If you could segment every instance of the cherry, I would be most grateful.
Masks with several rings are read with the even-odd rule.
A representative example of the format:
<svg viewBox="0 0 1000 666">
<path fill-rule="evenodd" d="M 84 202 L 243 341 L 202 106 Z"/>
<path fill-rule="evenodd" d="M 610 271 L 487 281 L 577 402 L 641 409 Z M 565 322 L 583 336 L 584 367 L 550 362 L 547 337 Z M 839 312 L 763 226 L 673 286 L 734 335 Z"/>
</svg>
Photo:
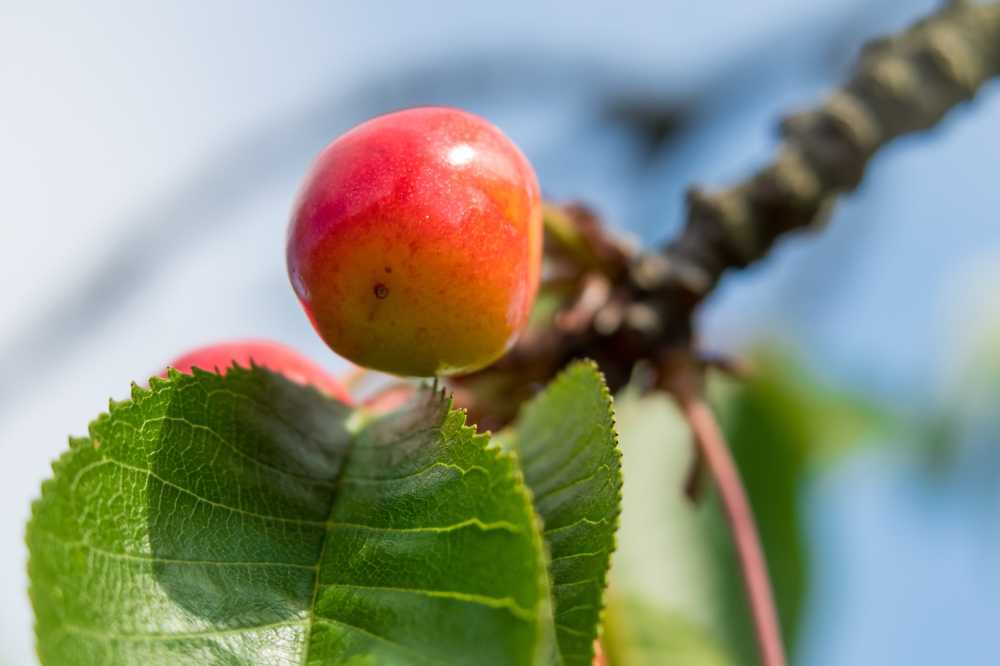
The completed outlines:
<svg viewBox="0 0 1000 666">
<path fill-rule="evenodd" d="M 282 344 L 265 340 L 245 340 L 212 344 L 197 348 L 175 359 L 167 365 L 181 372 L 190 374 L 193 367 L 225 374 L 234 363 L 244 367 L 250 367 L 251 361 L 255 364 L 281 374 L 291 381 L 305 385 L 311 385 L 330 396 L 347 404 L 351 404 L 351 399 L 346 389 L 323 369 L 296 351 Z"/>
<path fill-rule="evenodd" d="M 287 260 L 291 283 L 318 333 L 334 351 L 360 365 L 400 375 L 423 376 L 465 373 L 486 366 L 505 352 L 527 320 L 537 291 L 541 261 L 542 225 L 540 190 L 532 167 L 517 147 L 493 125 L 470 113 L 448 108 L 416 108 L 381 116 L 365 122 L 333 141 L 320 155 L 305 182 L 294 209 L 288 235 Z"/>
</svg>

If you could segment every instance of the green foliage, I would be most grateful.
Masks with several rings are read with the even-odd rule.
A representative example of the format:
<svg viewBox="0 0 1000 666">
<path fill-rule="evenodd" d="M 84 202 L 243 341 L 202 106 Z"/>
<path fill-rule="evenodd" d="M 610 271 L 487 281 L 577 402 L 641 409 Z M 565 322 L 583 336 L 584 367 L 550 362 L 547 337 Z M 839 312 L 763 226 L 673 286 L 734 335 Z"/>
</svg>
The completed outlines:
<svg viewBox="0 0 1000 666">
<path fill-rule="evenodd" d="M 674 631 L 710 635 L 737 664 L 757 664 L 756 648 L 739 572 L 727 528 L 710 480 L 706 480 L 701 501 L 691 501 L 684 492 L 693 461 L 693 448 L 688 429 L 665 395 L 641 396 L 630 390 L 619 396 L 616 405 L 627 482 L 619 544 L 611 577 L 612 585 L 624 598 L 636 599 L 673 620 Z M 813 472 L 891 422 L 891 418 L 859 398 L 823 386 L 796 364 L 776 354 L 758 357 L 753 379 L 743 384 L 714 378 L 710 387 L 756 515 L 789 652 L 794 655 L 808 595 L 809 557 L 800 498 Z M 657 641 L 661 663 L 686 663 L 670 644 Z M 615 666 L 632 666 L 628 659 Z"/>
<path fill-rule="evenodd" d="M 612 665 L 730 666 L 755 663 L 756 653 L 732 547 L 711 484 L 700 503 L 683 493 L 693 459 L 689 431 L 665 396 L 625 392 L 617 403 L 623 458 L 616 441 L 615 415 L 601 375 L 591 363 L 576 363 L 526 406 L 514 428 L 492 442 L 472 429 L 443 396 L 426 390 L 399 412 L 376 417 L 357 412 L 262 369 L 233 369 L 224 377 L 202 372 L 154 380 L 92 423 L 88 438 L 73 439 L 35 506 L 27 537 L 40 657 L 47 664 L 223 663 L 230 664 L 558 664 L 589 666 L 602 612 L 606 577 L 615 593 L 604 611 L 604 643 Z M 711 388 L 757 516 L 786 638 L 793 653 L 808 592 L 809 557 L 799 499 L 812 471 L 892 420 L 859 399 L 824 388 L 793 364 L 772 356 L 761 361 L 756 379 L 744 384 L 715 380 Z M 608 574 L 619 521 L 615 566 Z M 630 485 L 622 498 L 622 472 Z"/>
<path fill-rule="evenodd" d="M 591 664 L 608 568 L 615 545 L 615 533 L 621 501 L 621 457 L 617 442 L 611 398 L 595 365 L 581 361 L 570 366 L 541 394 L 525 407 L 510 446 L 517 451 L 522 463 L 525 479 L 533 494 L 535 506 L 543 521 L 543 535 L 551 553 L 550 567 L 555 605 L 555 623 L 560 650 L 566 665 L 587 666 Z"/>
<path fill-rule="evenodd" d="M 618 472 L 609 398 L 597 372 L 584 364 L 567 374 L 527 413 L 519 442 L 525 453 L 542 451 L 547 404 L 576 405 L 551 422 L 568 438 L 575 436 L 567 417 L 580 424 L 575 446 L 554 448 L 553 456 L 577 455 L 544 479 L 539 464 L 530 465 L 533 482 L 551 486 L 548 498 L 539 493 L 539 511 L 553 521 L 563 519 L 565 541 L 548 534 L 556 559 L 550 574 L 540 524 L 516 459 L 470 428 L 442 395 L 423 390 L 410 405 L 390 415 L 369 418 L 264 369 L 232 369 L 224 376 L 201 372 L 152 380 L 150 389 L 134 388 L 131 400 L 114 404 L 54 465 L 54 478 L 45 483 L 27 532 L 39 654 L 45 664 L 559 664 L 561 645 L 582 646 L 556 632 L 556 623 L 588 637 L 595 635 L 617 504 L 591 501 L 582 515 L 563 498 L 582 499 L 560 473 L 586 460 Z M 550 575 L 557 583 L 555 601 L 567 614 L 554 620 Z M 569 592 L 568 576 L 574 572 L 593 579 L 578 578 L 578 598 Z M 592 480 L 573 484 L 602 496 Z M 584 547 L 604 554 L 570 559 Z"/>
<path fill-rule="evenodd" d="M 45 488 L 30 528 L 32 591 L 37 611 L 40 653 L 46 663 L 140 663 L 144 661 L 206 663 L 347 663 L 362 654 L 372 663 L 421 663 L 476 654 L 480 663 L 532 663 L 541 649 L 548 611 L 547 583 L 534 516 L 512 460 L 486 445 L 439 396 L 424 395 L 415 406 L 349 434 L 347 411 L 316 394 L 261 371 L 231 372 L 224 378 L 206 374 L 154 383 L 151 391 L 136 390 L 132 401 L 116 405 L 92 426 L 89 440 L 76 440 Z"/>
<path fill-rule="evenodd" d="M 604 636 L 602 642 L 610 664 L 633 666 L 729 666 L 731 662 L 722 648 L 704 629 L 677 612 L 665 612 L 652 605 L 645 603 L 638 597 L 618 598 L 612 597 L 608 603 Z"/>
<path fill-rule="evenodd" d="M 680 618 L 685 625 L 717 638 L 723 635 L 723 612 L 716 591 L 719 584 L 719 572 L 715 565 L 711 543 L 706 537 L 700 517 L 705 509 L 692 503 L 685 497 L 683 489 L 692 458 L 689 430 L 664 394 L 641 395 L 630 388 L 616 398 L 616 415 L 623 456 L 623 474 L 626 481 L 617 550 L 610 577 L 610 588 L 620 599 L 636 599 L 663 615 Z M 641 653 L 644 660 L 635 663 L 671 663 L 679 657 L 666 644 L 654 643 Z M 618 625 L 632 622 L 620 613 L 611 613 L 607 630 L 612 630 L 612 618 L 621 617 Z M 661 649 L 658 662 L 649 654 L 652 649 Z M 616 661 L 614 666 L 632 666 L 632 661 Z"/>
</svg>

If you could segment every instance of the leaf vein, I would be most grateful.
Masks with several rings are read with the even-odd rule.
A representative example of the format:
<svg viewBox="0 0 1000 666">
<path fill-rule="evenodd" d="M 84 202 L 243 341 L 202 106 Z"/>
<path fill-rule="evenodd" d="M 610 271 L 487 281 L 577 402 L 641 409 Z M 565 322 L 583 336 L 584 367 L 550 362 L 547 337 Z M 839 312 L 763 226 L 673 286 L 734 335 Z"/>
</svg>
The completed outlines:
<svg viewBox="0 0 1000 666">
<path fill-rule="evenodd" d="M 590 633 L 576 629 L 560 623 L 556 622 L 555 627 L 563 632 L 589 639 L 592 637 Z"/>
<path fill-rule="evenodd" d="M 259 459 L 242 450 L 210 426 L 193 422 L 189 419 L 183 417 L 167 415 L 147 418 L 137 426 L 126 422 L 122 424 L 137 431 L 141 431 L 147 424 L 163 421 L 181 423 L 195 431 L 204 431 L 238 456 L 261 468 L 298 480 L 303 480 L 325 486 L 332 486 L 334 480 L 315 477 L 290 471 Z"/>
<path fill-rule="evenodd" d="M 436 468 L 441 468 L 454 469 L 464 476 L 469 473 L 476 471 L 481 472 L 487 475 L 490 474 L 483 466 L 473 465 L 468 468 L 464 468 L 456 464 L 437 461 L 421 469 L 406 475 L 395 477 L 378 477 L 346 476 L 343 480 L 344 483 L 352 484 L 379 483 L 387 483 L 412 479 L 422 475 Z"/>
<path fill-rule="evenodd" d="M 305 620 L 290 620 L 268 624 L 234 628 L 227 630 L 211 630 L 200 632 L 157 633 L 139 633 L 131 634 L 104 632 L 88 627 L 66 623 L 62 624 L 59 628 L 66 632 L 79 634 L 106 641 L 136 641 L 149 642 L 183 640 L 220 637 L 232 635 L 238 635 L 243 633 L 304 625 Z"/>
<path fill-rule="evenodd" d="M 592 557 L 605 554 L 609 551 L 606 547 L 596 551 L 575 553 L 559 556 L 551 559 L 550 562 L 554 562 L 571 559 L 585 557 Z"/>
<path fill-rule="evenodd" d="M 594 606 L 591 604 L 584 604 L 561 610 L 560 610 L 555 613 L 555 617 L 560 617 L 560 616 L 583 610 L 593 610 Z"/>
<path fill-rule="evenodd" d="M 256 561 L 214 560 L 201 560 L 177 558 L 166 558 L 150 555 L 112 551 L 95 545 L 83 539 L 75 540 L 65 539 L 51 531 L 36 528 L 35 533 L 41 535 L 53 542 L 67 548 L 82 547 L 98 555 L 114 559 L 161 564 L 254 567 L 252 566 L 271 567 L 282 567 L 302 569 L 316 571 L 317 567 L 312 565 L 289 562 Z"/>
<path fill-rule="evenodd" d="M 107 461 L 121 467 L 138 473 L 145 474 L 163 484 L 191 497 L 196 500 L 206 504 L 238 514 L 258 519 L 312 527 L 324 527 L 328 525 L 327 521 L 316 521 L 258 513 L 227 505 L 204 497 L 187 488 L 166 479 L 160 476 L 151 470 L 136 466 L 108 457 Z"/>
<path fill-rule="evenodd" d="M 392 592 L 425 596 L 435 598 L 447 599 L 495 608 L 507 610 L 517 618 L 524 621 L 534 622 L 536 618 L 535 612 L 518 605 L 512 597 L 492 597 L 485 595 L 455 591 L 408 588 L 385 586 L 373 586 L 345 583 L 330 583 L 325 586 L 352 590 L 382 592 Z"/>
<path fill-rule="evenodd" d="M 555 583 L 553 587 L 559 589 L 578 585 L 595 583 L 600 583 L 599 578 L 595 577 L 589 577 L 591 578 L 584 579 L 577 581 L 561 582 Z"/>
<path fill-rule="evenodd" d="M 595 520 L 585 517 L 583 517 L 571 523 L 557 527 L 543 530 L 545 534 L 549 535 L 576 527 L 582 524 L 586 524 L 595 527 L 608 524 L 609 520 L 605 519 Z"/>
<path fill-rule="evenodd" d="M 557 493 L 562 492 L 582 483 L 592 480 L 603 471 L 607 471 L 611 476 L 612 470 L 608 464 L 601 464 L 590 474 L 567 483 L 548 490 L 536 496 L 536 502 L 540 501 Z"/>
<path fill-rule="evenodd" d="M 341 522 L 335 522 L 330 529 L 337 529 L 341 528 L 394 533 L 445 533 L 459 530 L 468 527 L 475 527 L 483 531 L 504 530 L 517 534 L 521 531 L 517 526 L 507 521 L 484 522 L 477 518 L 471 518 L 454 524 L 443 526 L 427 526 L 407 528 L 390 527 Z"/>
<path fill-rule="evenodd" d="M 410 648 L 395 641 L 364 628 L 347 622 L 341 619 L 323 616 L 316 616 L 313 620 L 314 623 L 321 624 L 326 624 L 343 627 L 357 632 L 370 637 L 413 655 L 420 656 Z"/>
</svg>

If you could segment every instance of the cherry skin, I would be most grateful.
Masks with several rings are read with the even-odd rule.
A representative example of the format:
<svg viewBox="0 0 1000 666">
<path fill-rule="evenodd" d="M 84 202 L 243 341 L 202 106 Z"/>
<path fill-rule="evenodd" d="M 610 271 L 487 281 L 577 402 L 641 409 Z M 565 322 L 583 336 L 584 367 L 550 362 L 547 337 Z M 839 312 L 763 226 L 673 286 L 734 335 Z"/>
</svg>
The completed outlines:
<svg viewBox="0 0 1000 666">
<path fill-rule="evenodd" d="M 323 369 L 296 351 L 282 344 L 265 340 L 244 340 L 207 345 L 193 350 L 177 358 L 167 365 L 181 372 L 190 374 L 193 367 L 225 374 L 234 363 L 244 367 L 251 367 L 251 360 L 255 364 L 280 374 L 291 381 L 305 385 L 309 385 L 346 404 L 351 404 L 351 399 L 346 389 Z"/>
<path fill-rule="evenodd" d="M 359 365 L 399 375 L 424 376 L 466 373 L 488 365 L 506 351 L 528 318 L 538 288 L 542 246 L 542 217 L 539 185 L 532 167 L 519 149 L 492 124 L 465 111 L 436 107 L 405 110 L 371 119 L 336 139 L 321 153 L 305 182 L 294 209 L 288 235 L 287 260 L 291 283 L 318 333 L 334 351 Z"/>
</svg>

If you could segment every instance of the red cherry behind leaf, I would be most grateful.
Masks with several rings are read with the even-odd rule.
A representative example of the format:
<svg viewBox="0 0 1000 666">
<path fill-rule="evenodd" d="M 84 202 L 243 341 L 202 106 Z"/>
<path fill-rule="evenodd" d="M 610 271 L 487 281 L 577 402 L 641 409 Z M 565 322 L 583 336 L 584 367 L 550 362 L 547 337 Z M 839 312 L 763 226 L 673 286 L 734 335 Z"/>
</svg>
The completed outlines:
<svg viewBox="0 0 1000 666">
<path fill-rule="evenodd" d="M 305 385 L 309 385 L 346 404 L 351 404 L 351 398 L 342 384 L 320 367 L 293 349 L 279 343 L 266 340 L 242 340 L 211 344 L 192 350 L 177 358 L 167 365 L 183 373 L 190 373 L 193 366 L 203 370 L 225 374 L 234 363 L 243 367 L 250 367 L 252 363 L 282 375 L 291 381 Z"/>
</svg>

